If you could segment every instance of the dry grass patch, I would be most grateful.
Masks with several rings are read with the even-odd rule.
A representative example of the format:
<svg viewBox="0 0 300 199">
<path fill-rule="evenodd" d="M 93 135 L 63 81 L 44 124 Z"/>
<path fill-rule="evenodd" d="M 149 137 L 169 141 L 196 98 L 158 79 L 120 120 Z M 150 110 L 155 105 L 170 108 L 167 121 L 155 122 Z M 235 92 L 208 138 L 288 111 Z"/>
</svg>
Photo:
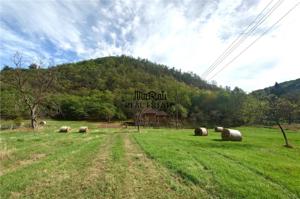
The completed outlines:
<svg viewBox="0 0 300 199">
<path fill-rule="evenodd" d="M 4 161 L 5 160 L 10 159 L 11 154 L 16 150 L 14 149 L 3 149 L 1 150 L 0 151 L 0 161 Z"/>
</svg>

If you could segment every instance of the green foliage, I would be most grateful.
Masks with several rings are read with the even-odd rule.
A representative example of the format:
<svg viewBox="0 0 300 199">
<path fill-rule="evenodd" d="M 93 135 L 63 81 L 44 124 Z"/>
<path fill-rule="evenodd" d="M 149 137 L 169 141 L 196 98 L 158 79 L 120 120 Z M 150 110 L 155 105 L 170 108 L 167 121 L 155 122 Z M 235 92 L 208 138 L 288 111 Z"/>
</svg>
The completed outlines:
<svg viewBox="0 0 300 199">
<path fill-rule="evenodd" d="M 14 119 L 14 124 L 17 126 L 22 126 L 23 122 L 23 119 L 20 117 L 18 117 Z"/>
<path fill-rule="evenodd" d="M 247 97 L 243 105 L 242 110 L 242 116 L 247 124 L 261 124 L 266 119 L 265 116 L 266 110 L 267 112 L 268 105 L 267 101 L 260 100 L 250 95 L 250 96 Z"/>
<path fill-rule="evenodd" d="M 50 97 L 45 100 L 39 110 L 44 116 L 58 119 L 65 119 L 80 120 L 84 119 L 93 120 L 118 120 L 132 118 L 137 110 L 128 108 L 124 104 L 133 100 L 134 91 L 137 90 L 146 92 L 151 91 L 165 91 L 167 94 L 168 101 L 177 105 L 165 110 L 170 116 L 174 117 L 177 111 L 181 121 L 186 120 L 196 125 L 205 125 L 212 126 L 216 125 L 231 126 L 237 126 L 248 123 L 252 124 L 263 123 L 269 119 L 265 117 L 268 106 L 266 98 L 275 89 L 266 89 L 266 91 L 258 91 L 248 95 L 238 87 L 232 90 L 229 88 L 222 89 L 213 84 L 209 84 L 193 73 L 184 73 L 173 68 L 169 68 L 163 65 L 156 64 L 144 59 L 135 59 L 131 57 L 123 56 L 118 57 L 107 57 L 75 63 L 65 64 L 51 68 L 52 72 L 57 75 L 49 92 Z M 1 118 L 12 119 L 20 115 L 26 118 L 28 114 L 24 113 L 24 105 L 18 105 L 20 97 L 18 96 L 16 91 L 9 86 L 12 81 L 12 76 L 16 70 L 1 70 L 1 77 Z M 292 88 L 298 88 L 298 80 L 295 79 L 296 85 L 292 81 L 285 84 L 278 84 L 280 97 L 288 100 L 292 104 L 293 110 L 290 114 L 289 122 L 299 121 L 299 106 L 295 106 L 300 103 L 300 98 L 299 94 L 295 93 Z M 36 73 L 46 73 L 47 70 L 41 69 L 34 70 L 24 69 L 22 71 L 30 81 L 28 81 L 28 86 L 33 92 L 37 87 L 35 83 L 34 77 Z"/>
<path fill-rule="evenodd" d="M 8 66 L 9 65 L 5 65 L 2 70 L 3 71 L 13 70 L 13 68 Z"/>
<path fill-rule="evenodd" d="M 14 119 L 22 115 L 27 116 L 26 108 L 22 105 L 20 98 L 16 90 L 11 88 L 9 88 L 1 87 L 0 100 L 0 110 L 1 118 L 4 119 Z"/>
<path fill-rule="evenodd" d="M 274 86 L 252 92 L 251 94 L 259 98 L 264 98 L 270 95 L 271 94 L 276 95 L 276 96 L 290 100 L 292 103 L 296 104 L 300 104 L 300 77 L 299 79 L 288 81 L 282 83 L 278 83 L 276 82 Z"/>
<path fill-rule="evenodd" d="M 79 120 L 85 119 L 85 112 L 83 106 L 83 101 L 81 97 L 77 96 L 66 96 L 61 102 L 61 106 L 60 104 L 62 116 L 64 119 Z"/>
</svg>

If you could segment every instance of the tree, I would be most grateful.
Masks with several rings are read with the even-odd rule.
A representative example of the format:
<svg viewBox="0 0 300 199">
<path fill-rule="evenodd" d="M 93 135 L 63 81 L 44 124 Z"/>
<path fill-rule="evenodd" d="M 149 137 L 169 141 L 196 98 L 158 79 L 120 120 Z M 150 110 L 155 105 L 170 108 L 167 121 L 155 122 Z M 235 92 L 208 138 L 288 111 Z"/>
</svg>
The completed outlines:
<svg viewBox="0 0 300 199">
<path fill-rule="evenodd" d="M 15 88 L 18 92 L 23 102 L 27 108 L 30 112 L 31 126 L 34 130 L 37 127 L 38 109 L 44 100 L 48 97 L 49 89 L 54 79 L 54 75 L 51 69 L 46 70 L 42 69 L 37 69 L 30 74 L 24 69 L 22 69 L 23 64 L 23 60 L 22 56 L 17 52 L 13 57 L 13 62 L 15 66 L 15 71 L 11 74 L 13 75 L 13 79 L 12 83 Z"/>
<path fill-rule="evenodd" d="M 0 100 L 0 107 L 1 119 L 15 119 L 21 115 L 22 111 L 18 98 L 15 90 L 13 89 L 9 89 L 11 90 L 5 90 L 1 91 Z"/>
<path fill-rule="evenodd" d="M 30 69 L 39 69 L 40 67 L 36 64 L 34 63 L 30 65 L 27 67 Z"/>
<path fill-rule="evenodd" d="M 61 101 L 60 106 L 62 117 L 62 118 L 67 119 L 78 120 L 85 119 L 86 115 L 86 113 L 84 109 L 83 102 L 84 101 L 81 97 L 77 96 L 67 95 L 65 96 L 60 96 L 62 100 Z"/>
<path fill-rule="evenodd" d="M 288 139 L 284 130 L 281 125 L 281 121 L 284 120 L 286 120 L 289 114 L 288 111 L 290 110 L 288 106 L 289 103 L 284 99 L 278 97 L 274 95 L 270 95 L 268 98 L 268 100 L 269 104 L 267 112 L 267 116 L 270 121 L 274 121 L 277 124 L 281 131 L 283 135 L 285 142 L 285 147 L 291 147 L 289 148 L 293 147 L 289 144 Z"/>
<path fill-rule="evenodd" d="M 116 108 L 113 104 L 107 103 L 103 103 L 101 106 L 101 111 L 103 115 L 106 119 L 109 123 L 114 115 L 115 117 L 116 112 Z"/>
<path fill-rule="evenodd" d="M 259 124 L 263 122 L 265 118 L 265 115 L 268 103 L 266 100 L 260 100 L 256 98 L 253 96 L 249 95 L 246 99 L 242 106 L 241 110 L 245 123 L 250 124 Z"/>
<path fill-rule="evenodd" d="M 3 71 L 13 70 L 13 68 L 7 65 L 5 65 L 2 70 Z"/>
</svg>

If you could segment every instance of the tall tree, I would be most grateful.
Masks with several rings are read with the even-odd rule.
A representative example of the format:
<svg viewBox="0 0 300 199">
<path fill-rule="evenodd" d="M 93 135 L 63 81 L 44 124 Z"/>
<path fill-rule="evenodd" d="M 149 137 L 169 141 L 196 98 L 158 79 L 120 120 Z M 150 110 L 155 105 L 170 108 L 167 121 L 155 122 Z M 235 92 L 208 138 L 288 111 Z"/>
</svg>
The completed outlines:
<svg viewBox="0 0 300 199">
<path fill-rule="evenodd" d="M 49 93 L 49 89 L 52 84 L 54 79 L 54 75 L 51 69 L 46 70 L 38 67 L 35 71 L 31 71 L 32 75 L 28 75 L 28 70 L 22 68 L 24 63 L 23 62 L 23 58 L 21 54 L 17 53 L 13 57 L 13 61 L 15 68 L 12 74 L 12 79 L 13 79 L 12 83 L 15 88 L 19 93 L 22 100 L 27 108 L 30 112 L 31 126 L 34 130 L 37 127 L 38 109 L 42 102 L 47 98 Z"/>
</svg>

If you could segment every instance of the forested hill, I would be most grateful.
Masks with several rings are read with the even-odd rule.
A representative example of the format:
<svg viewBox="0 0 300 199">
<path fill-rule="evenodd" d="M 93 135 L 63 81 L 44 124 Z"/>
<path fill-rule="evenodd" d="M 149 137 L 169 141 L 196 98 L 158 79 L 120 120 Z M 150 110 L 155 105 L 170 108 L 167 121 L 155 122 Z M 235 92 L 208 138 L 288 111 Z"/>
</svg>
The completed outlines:
<svg viewBox="0 0 300 199">
<path fill-rule="evenodd" d="M 197 75 L 193 73 L 189 73 L 162 65 L 151 62 L 146 59 L 136 59 L 132 57 L 124 56 L 112 56 L 78 62 L 73 64 L 65 64 L 57 67 L 62 68 L 71 67 L 74 72 L 79 70 L 88 76 L 85 77 L 91 79 L 88 73 L 94 71 L 96 76 L 97 75 L 103 74 L 97 78 L 104 80 L 109 81 L 111 85 L 106 88 L 110 90 L 116 87 L 121 87 L 126 86 L 127 88 L 129 82 L 135 83 L 138 82 L 143 82 L 147 81 L 149 83 L 154 82 L 161 78 L 166 78 L 173 79 L 186 84 L 192 86 L 202 89 L 207 89 L 214 90 L 219 89 L 217 86 L 210 84 L 203 80 Z M 131 86 L 135 87 L 136 83 Z M 124 84 L 122 84 L 122 80 Z"/>
<path fill-rule="evenodd" d="M 229 126 L 241 125 L 247 123 L 261 123 L 265 113 L 261 111 L 266 109 L 267 104 L 253 95 L 248 95 L 242 90 L 238 88 L 230 89 L 224 89 L 208 83 L 195 74 L 182 72 L 166 66 L 153 63 L 144 59 L 137 59 L 125 56 L 118 57 L 107 57 L 60 65 L 46 69 L 40 69 L 35 65 L 21 69 L 16 69 L 9 67 L 4 67 L 0 74 L 1 92 L 0 108 L 1 119 L 29 118 L 30 109 L 20 94 L 27 92 L 27 102 L 33 101 L 36 97 L 44 78 L 51 74 L 54 76 L 53 82 L 44 94 L 48 96 L 39 103 L 39 116 L 48 118 L 74 120 L 131 120 L 140 108 L 138 107 L 131 108 L 128 104 L 134 100 L 135 91 L 148 92 L 153 91 L 159 93 L 165 91 L 167 104 L 154 104 L 156 109 L 164 111 L 173 119 L 178 115 L 179 121 L 192 123 L 196 126 L 212 126 L 216 125 Z M 21 93 L 17 86 L 16 75 L 21 76 L 24 89 Z M 149 100 L 145 103 L 153 104 L 154 100 Z M 291 92 L 295 92 L 295 88 L 291 88 Z M 294 118 L 299 117 L 296 112 Z M 296 106 L 298 102 L 293 102 Z"/>
<path fill-rule="evenodd" d="M 139 91 L 148 92 L 152 91 L 159 92 L 164 91 L 167 95 L 167 101 L 174 104 L 177 100 L 177 108 L 175 112 L 175 106 L 163 108 L 172 118 L 177 110 L 181 119 L 187 118 L 191 118 L 195 121 L 203 119 L 205 123 L 210 123 L 214 117 L 221 121 L 228 115 L 232 114 L 238 118 L 238 114 L 233 114 L 227 109 L 234 105 L 231 101 L 231 91 L 220 88 L 214 85 L 209 84 L 196 75 L 191 73 L 185 73 L 175 69 L 162 65 L 156 64 L 144 59 L 137 59 L 125 56 L 119 57 L 107 57 L 60 65 L 47 69 L 37 69 L 36 64 L 21 70 L 16 70 L 11 67 L 5 67 L 1 72 L 1 118 L 6 119 L 12 119 L 18 117 L 27 117 L 28 111 L 21 98 L 18 91 L 12 84 L 17 71 L 21 72 L 24 77 L 28 81 L 26 86 L 34 89 L 38 84 L 35 77 L 37 73 L 42 72 L 46 73 L 50 71 L 55 74 L 55 79 L 48 91 L 50 97 L 43 101 L 40 111 L 40 115 L 44 117 L 50 117 L 58 119 L 65 119 L 80 120 L 84 119 L 105 120 L 108 118 L 115 119 L 131 119 L 137 110 L 129 109 L 123 104 L 132 101 L 135 91 Z M 244 94 L 242 90 L 237 89 L 235 92 Z M 230 122 L 232 118 L 226 118 L 226 122 Z"/>
<path fill-rule="evenodd" d="M 280 83 L 275 83 L 275 85 L 273 86 L 258 90 L 252 92 L 252 94 L 258 97 L 263 97 L 267 95 L 274 94 L 280 97 L 282 97 L 288 99 L 292 101 L 296 101 L 300 102 L 300 78 L 298 79 L 297 79 Z"/>
</svg>

